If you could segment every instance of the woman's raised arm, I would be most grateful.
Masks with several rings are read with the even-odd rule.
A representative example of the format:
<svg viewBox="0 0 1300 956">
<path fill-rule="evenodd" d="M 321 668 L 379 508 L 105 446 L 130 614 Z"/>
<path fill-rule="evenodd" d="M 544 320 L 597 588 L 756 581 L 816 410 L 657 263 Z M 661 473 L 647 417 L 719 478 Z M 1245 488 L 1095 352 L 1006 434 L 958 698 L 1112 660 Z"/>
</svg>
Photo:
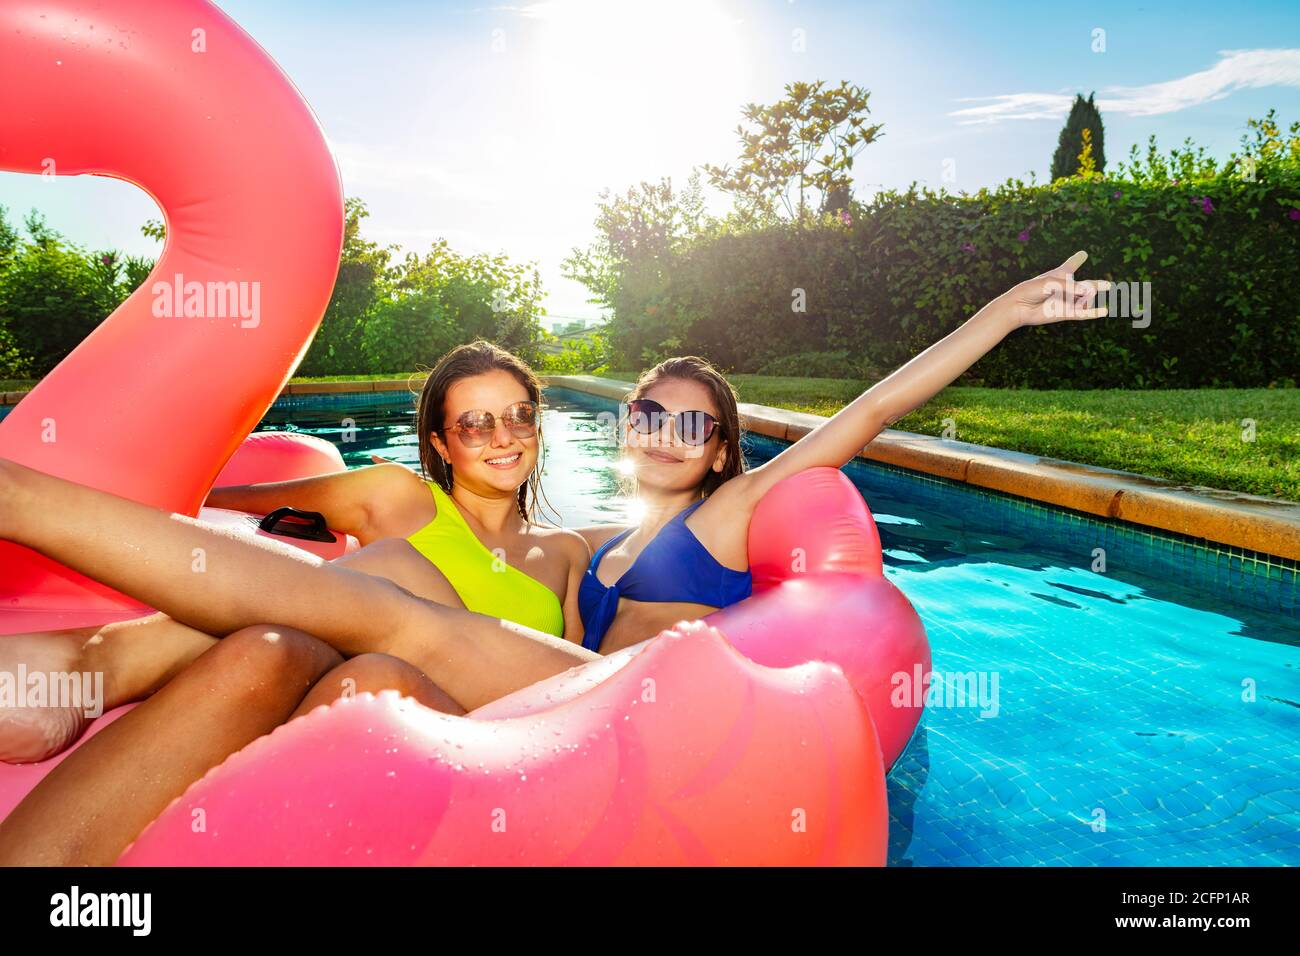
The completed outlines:
<svg viewBox="0 0 1300 956">
<path fill-rule="evenodd" d="M 1010 332 L 1021 326 L 1102 317 L 1107 310 L 1093 306 L 1097 293 L 1110 287 L 1106 281 L 1073 282 L 1073 274 L 1087 258 L 1087 253 L 1080 250 L 1059 267 L 1020 284 L 987 304 L 963 325 L 866 391 L 834 416 L 762 466 L 742 476 L 745 496 L 755 503 L 774 483 L 805 469 L 818 466 L 842 467 L 889 425 L 934 397 L 1000 342 Z"/>
</svg>

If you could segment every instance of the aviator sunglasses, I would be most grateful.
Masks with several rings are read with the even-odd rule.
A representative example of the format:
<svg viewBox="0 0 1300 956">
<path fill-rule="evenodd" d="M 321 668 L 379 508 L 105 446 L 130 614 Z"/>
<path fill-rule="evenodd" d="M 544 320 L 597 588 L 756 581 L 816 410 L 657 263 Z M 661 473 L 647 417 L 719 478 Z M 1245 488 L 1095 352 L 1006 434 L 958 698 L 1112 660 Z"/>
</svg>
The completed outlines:
<svg viewBox="0 0 1300 956">
<path fill-rule="evenodd" d="M 490 411 L 476 409 L 462 413 L 454 424 L 444 427 L 444 432 L 458 434 L 463 445 L 469 448 L 482 447 L 490 441 L 495 431 L 497 419 Z M 529 400 L 514 403 L 502 411 L 500 419 L 515 438 L 521 439 L 532 438 L 537 434 L 537 402 Z"/>
<path fill-rule="evenodd" d="M 657 434 L 669 419 L 675 420 L 677 436 L 687 445 L 698 446 L 705 444 L 720 426 L 720 422 L 708 412 L 693 410 L 671 413 L 658 402 L 648 399 L 635 399 L 627 403 L 630 425 L 638 432 L 645 434 Z"/>
</svg>

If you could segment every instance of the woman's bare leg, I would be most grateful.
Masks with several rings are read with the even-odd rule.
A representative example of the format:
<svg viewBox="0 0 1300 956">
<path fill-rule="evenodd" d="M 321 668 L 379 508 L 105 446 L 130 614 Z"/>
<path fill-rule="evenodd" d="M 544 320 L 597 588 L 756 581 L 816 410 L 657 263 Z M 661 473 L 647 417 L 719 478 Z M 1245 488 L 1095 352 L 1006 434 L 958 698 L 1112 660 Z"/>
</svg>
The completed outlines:
<svg viewBox="0 0 1300 956">
<path fill-rule="evenodd" d="M 151 695 L 213 645 L 217 639 L 159 613 L 96 627 L 0 637 L 0 671 L 16 675 L 20 663 L 28 673 L 89 674 L 103 679 L 103 696 L 97 702 L 102 712 Z M 44 760 L 62 751 L 79 737 L 89 720 L 85 707 L 70 705 L 0 709 L 0 762 L 23 763 Z M 336 560 L 332 563 L 388 579 L 416 595 L 454 608 L 465 606 L 446 577 L 403 539 L 384 539 Z"/>
<path fill-rule="evenodd" d="M 444 574 L 405 539 L 389 538 L 376 541 L 352 553 L 333 560 L 331 564 L 390 580 L 414 595 L 446 606 L 463 609 L 465 605 L 453 586 Z"/>
<path fill-rule="evenodd" d="M 598 656 L 570 642 L 521 626 L 419 598 L 393 582 L 339 566 L 278 542 L 237 538 L 189 517 L 170 514 L 0 459 L 0 536 L 37 550 L 154 608 L 203 633 L 226 633 L 269 621 L 314 634 L 347 656 L 370 652 L 389 653 L 414 664 L 468 710 Z"/>
<path fill-rule="evenodd" d="M 317 707 L 329 704 L 342 697 L 351 697 L 364 692 L 378 693 L 383 690 L 395 690 L 436 711 L 456 715 L 463 715 L 465 710 L 415 666 L 392 656 L 381 654 L 366 654 L 355 657 L 332 670 L 313 686 L 294 713 L 295 717 L 309 712 Z"/>
<path fill-rule="evenodd" d="M 212 766 L 289 719 L 309 688 L 341 659 L 335 651 L 304 633 L 281 627 L 257 625 L 223 639 L 148 700 L 97 734 L 54 769 L 0 825 L 0 865 L 110 865 L 151 820 Z"/>
</svg>

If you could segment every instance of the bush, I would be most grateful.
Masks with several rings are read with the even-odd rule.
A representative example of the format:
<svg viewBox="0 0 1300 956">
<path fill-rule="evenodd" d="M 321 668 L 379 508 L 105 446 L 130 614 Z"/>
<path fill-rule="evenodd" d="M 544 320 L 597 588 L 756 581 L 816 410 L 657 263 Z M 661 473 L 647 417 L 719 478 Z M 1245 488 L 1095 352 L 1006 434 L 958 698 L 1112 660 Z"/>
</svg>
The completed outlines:
<svg viewBox="0 0 1300 956">
<path fill-rule="evenodd" d="M 771 376 L 832 378 L 843 379 L 860 379 L 865 377 L 863 368 L 850 358 L 847 351 L 834 352 L 805 352 L 786 355 L 770 360 L 757 369 L 758 374 Z"/>
<path fill-rule="evenodd" d="M 462 340 L 461 332 L 435 299 L 420 294 L 382 303 L 364 324 L 361 334 L 360 345 L 366 372 L 372 373 L 413 371 L 419 366 L 430 366 Z"/>
<path fill-rule="evenodd" d="M 145 261 L 119 257 L 116 253 L 90 253 L 65 241 L 34 214 L 25 221 L 30 240 L 20 241 L 4 221 L 0 209 L 0 373 L 7 377 L 42 376 L 55 366 L 134 290 L 147 274 L 150 264 Z"/>
<path fill-rule="evenodd" d="M 0 326 L 0 379 L 23 379 L 31 377 L 32 373 L 30 360 L 25 357 L 14 341 L 12 336 L 5 327 Z"/>
<path fill-rule="evenodd" d="M 454 345 L 485 337 L 535 363 L 540 357 L 542 284 L 536 266 L 515 264 L 503 256 L 459 255 L 442 240 L 422 256 L 411 253 L 395 263 L 396 247 L 383 247 L 361 237 L 361 224 L 367 213 L 364 203 L 354 197 L 347 200 L 344 240 L 338 275 L 322 323 L 297 372 L 303 375 L 337 376 L 408 372 L 433 363 Z M 34 213 L 26 221 L 27 239 L 10 226 L 0 206 L 0 378 L 42 377 L 78 344 L 147 278 L 154 262 L 110 252 L 92 253 L 67 242 Z M 155 239 L 166 238 L 161 222 L 147 222 L 142 231 Z"/>
<path fill-rule="evenodd" d="M 880 193 L 843 221 L 767 222 L 750 229 L 731 220 L 670 238 L 645 259 L 629 252 L 621 262 L 601 263 L 601 300 L 615 309 L 609 335 L 615 367 L 641 367 L 671 354 L 699 353 L 736 372 L 798 367 L 800 357 L 840 353 L 851 367 L 895 368 L 958 326 L 989 300 L 1021 281 L 1058 265 L 1079 248 L 1091 253 L 1082 277 L 1104 277 L 1151 291 L 1150 323 L 1122 317 L 1018 330 L 973 370 L 987 385 L 1053 388 L 1255 386 L 1286 385 L 1300 366 L 1300 313 L 1294 293 L 1300 252 L 1300 123 L 1283 136 L 1271 116 L 1249 123 L 1256 139 L 1221 164 L 1188 147 L 1163 157 L 1152 143 L 1143 157 L 1136 151 L 1106 179 L 1096 174 L 1040 185 L 1013 181 L 968 196 L 916 188 Z"/>
<path fill-rule="evenodd" d="M 589 374 L 599 375 L 609 370 L 609 346 L 607 336 L 604 330 L 597 330 L 585 338 L 567 342 L 560 353 L 544 354 L 537 369 L 538 373 L 564 375 Z"/>
<path fill-rule="evenodd" d="M 391 296 L 394 279 L 392 263 L 393 250 L 362 238 L 360 233 L 361 223 L 369 214 L 363 202 L 351 196 L 345 202 L 345 227 L 339 267 L 331 297 L 314 339 L 297 371 L 301 375 L 346 375 L 370 369 L 363 352 L 362 341 L 367 321 L 379 304 Z M 397 371 L 412 365 L 409 359 L 404 364 L 377 371 Z"/>
</svg>

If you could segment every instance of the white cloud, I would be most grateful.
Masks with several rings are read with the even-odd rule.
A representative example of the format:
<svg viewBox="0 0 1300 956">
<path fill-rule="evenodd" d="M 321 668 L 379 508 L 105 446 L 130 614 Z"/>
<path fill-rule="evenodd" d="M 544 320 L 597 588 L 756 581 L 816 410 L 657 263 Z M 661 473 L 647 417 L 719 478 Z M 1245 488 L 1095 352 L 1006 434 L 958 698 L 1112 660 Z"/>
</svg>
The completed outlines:
<svg viewBox="0 0 1300 956">
<path fill-rule="evenodd" d="M 1164 82 L 1129 87 L 1119 86 L 1103 89 L 1097 94 L 1096 103 L 1102 112 L 1121 115 L 1144 116 L 1171 113 L 1225 98 L 1239 90 L 1277 86 L 1300 87 L 1300 50 L 1294 49 L 1219 51 L 1220 60 L 1208 69 Z M 980 106 L 969 107 L 949 113 L 963 125 L 992 124 L 1013 120 L 1059 119 L 1066 115 L 1074 98 L 1074 93 L 1016 93 L 990 97 L 964 98 L 958 102 L 986 102 Z"/>
</svg>

